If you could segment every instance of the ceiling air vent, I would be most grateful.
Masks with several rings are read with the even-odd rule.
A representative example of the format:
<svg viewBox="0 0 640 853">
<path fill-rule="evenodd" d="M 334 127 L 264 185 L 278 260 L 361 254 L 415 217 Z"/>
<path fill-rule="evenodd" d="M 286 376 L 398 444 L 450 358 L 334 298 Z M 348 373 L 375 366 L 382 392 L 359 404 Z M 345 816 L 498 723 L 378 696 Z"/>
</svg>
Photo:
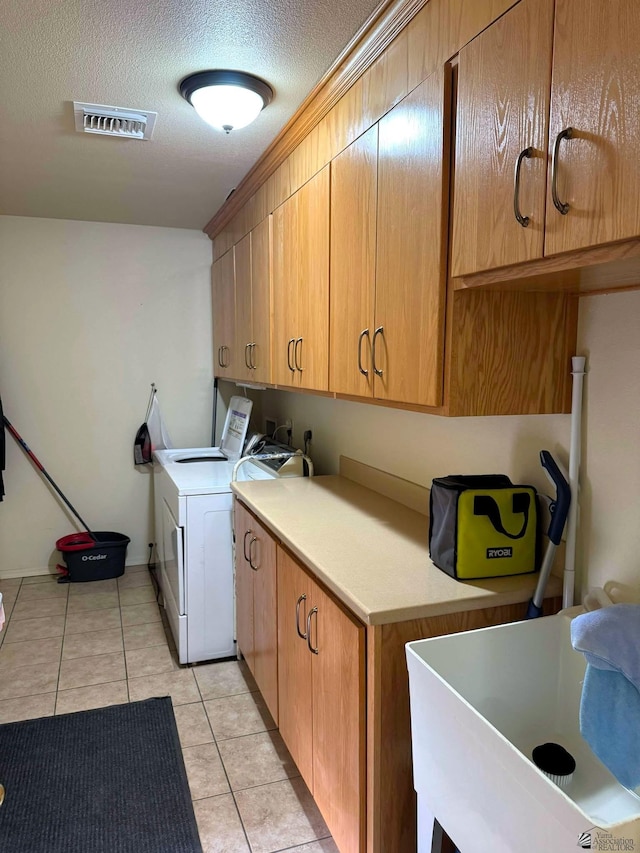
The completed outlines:
<svg viewBox="0 0 640 853">
<path fill-rule="evenodd" d="M 150 140 L 157 115 L 155 112 L 128 109 L 112 106 L 73 102 L 76 130 L 80 132 L 91 133 L 130 139 Z"/>
</svg>

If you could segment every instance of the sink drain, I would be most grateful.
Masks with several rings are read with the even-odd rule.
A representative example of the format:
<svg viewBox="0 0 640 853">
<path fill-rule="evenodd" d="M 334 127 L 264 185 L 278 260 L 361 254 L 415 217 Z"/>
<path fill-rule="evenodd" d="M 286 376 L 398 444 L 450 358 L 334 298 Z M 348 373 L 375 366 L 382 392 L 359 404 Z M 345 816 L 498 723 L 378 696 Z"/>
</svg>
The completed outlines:
<svg viewBox="0 0 640 853">
<path fill-rule="evenodd" d="M 565 787 L 571 782 L 576 766 L 575 758 L 560 744 L 549 742 L 534 748 L 532 754 L 533 763 L 549 778 L 560 787 Z"/>
</svg>

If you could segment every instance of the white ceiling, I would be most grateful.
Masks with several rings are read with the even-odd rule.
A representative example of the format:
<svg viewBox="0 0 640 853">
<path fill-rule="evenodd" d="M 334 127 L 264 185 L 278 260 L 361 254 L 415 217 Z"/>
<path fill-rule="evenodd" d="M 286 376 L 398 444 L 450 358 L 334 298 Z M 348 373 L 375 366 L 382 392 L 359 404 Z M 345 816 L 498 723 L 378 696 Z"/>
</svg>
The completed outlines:
<svg viewBox="0 0 640 853">
<path fill-rule="evenodd" d="M 0 4 L 0 214 L 202 229 L 291 116 L 359 28 L 379 4 L 379 0 L 193 0 L 3 0 Z M 255 73 L 273 87 L 276 97 L 252 125 L 225 136 L 206 125 L 178 92 L 178 84 L 187 74 L 211 68 L 229 68 Z M 75 132 L 72 101 L 157 111 L 157 121 L 151 141 L 125 140 Z"/>
</svg>

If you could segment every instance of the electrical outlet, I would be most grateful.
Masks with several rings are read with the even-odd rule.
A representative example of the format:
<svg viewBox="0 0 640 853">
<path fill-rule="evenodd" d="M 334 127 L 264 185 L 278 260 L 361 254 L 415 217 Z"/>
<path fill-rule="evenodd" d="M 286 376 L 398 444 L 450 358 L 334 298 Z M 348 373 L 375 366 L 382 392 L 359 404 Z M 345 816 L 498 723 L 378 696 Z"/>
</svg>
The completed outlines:
<svg viewBox="0 0 640 853">
<path fill-rule="evenodd" d="M 286 429 L 287 431 L 291 431 L 292 434 L 293 432 L 293 424 L 292 420 L 287 418 L 284 422 L 283 425 Z"/>
<path fill-rule="evenodd" d="M 272 437 L 276 429 L 277 425 L 277 419 L 275 418 L 265 417 L 264 421 L 265 425 L 264 429 L 264 433 L 270 437 Z"/>
</svg>

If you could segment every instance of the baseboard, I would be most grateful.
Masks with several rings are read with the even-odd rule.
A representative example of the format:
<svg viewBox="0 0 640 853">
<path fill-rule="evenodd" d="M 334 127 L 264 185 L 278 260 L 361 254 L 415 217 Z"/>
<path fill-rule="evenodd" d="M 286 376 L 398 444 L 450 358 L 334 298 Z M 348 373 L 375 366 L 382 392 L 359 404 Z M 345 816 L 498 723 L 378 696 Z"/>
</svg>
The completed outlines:
<svg viewBox="0 0 640 853">
<path fill-rule="evenodd" d="M 58 573 L 48 567 L 34 567 L 36 568 L 8 569 L 0 570 L 0 581 L 27 577 L 46 576 L 57 577 Z M 142 562 L 131 560 L 125 562 L 125 570 L 133 571 L 146 569 L 147 565 L 146 561 Z"/>
</svg>

